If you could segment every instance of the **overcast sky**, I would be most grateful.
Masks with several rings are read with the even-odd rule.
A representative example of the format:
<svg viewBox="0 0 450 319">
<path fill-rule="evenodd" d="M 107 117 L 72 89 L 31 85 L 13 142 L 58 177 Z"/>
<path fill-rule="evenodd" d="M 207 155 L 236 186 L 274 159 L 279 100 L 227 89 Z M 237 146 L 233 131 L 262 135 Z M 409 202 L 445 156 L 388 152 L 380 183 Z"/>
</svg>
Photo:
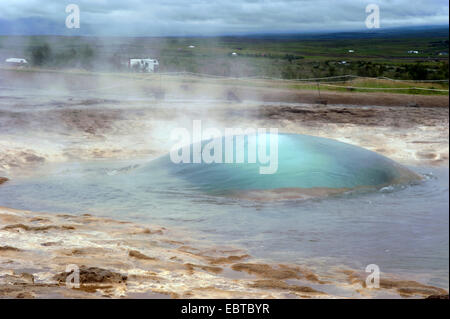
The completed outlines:
<svg viewBox="0 0 450 319">
<path fill-rule="evenodd" d="M 381 15 L 381 28 L 404 26 L 431 25 L 448 24 L 449 7 L 448 0 L 380 0 L 376 1 L 348 0 L 137 0 L 0 0 L 0 33 L 67 33 L 65 26 L 65 7 L 71 3 L 79 5 L 81 12 L 81 28 L 77 30 L 70 30 L 70 34 L 127 35 L 134 36 L 182 35 L 213 35 L 263 33 L 295 33 L 323 31 L 364 30 L 366 17 L 365 8 L 370 3 L 379 4 Z"/>
</svg>

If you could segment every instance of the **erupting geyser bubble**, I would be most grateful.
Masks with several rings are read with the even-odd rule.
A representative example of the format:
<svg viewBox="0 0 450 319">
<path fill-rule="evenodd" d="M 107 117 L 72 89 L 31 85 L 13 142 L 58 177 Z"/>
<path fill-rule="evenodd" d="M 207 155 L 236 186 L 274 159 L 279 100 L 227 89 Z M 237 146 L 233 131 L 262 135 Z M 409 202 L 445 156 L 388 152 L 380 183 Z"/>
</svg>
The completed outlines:
<svg viewBox="0 0 450 319">
<path fill-rule="evenodd" d="M 278 168 L 274 174 L 260 174 L 261 162 L 252 163 L 248 161 L 249 141 L 248 135 L 243 137 L 243 147 L 245 158 L 242 163 L 226 163 L 225 156 L 225 137 L 219 138 L 222 146 L 222 163 L 192 163 L 192 151 L 199 146 L 192 143 L 189 163 L 173 163 L 168 155 L 162 157 L 139 169 L 169 175 L 181 181 L 189 187 L 200 190 L 212 195 L 227 195 L 259 199 L 271 199 L 275 196 L 285 198 L 305 198 L 328 195 L 356 189 L 377 189 L 389 185 L 409 183 L 420 180 L 420 176 L 403 166 L 377 153 L 355 146 L 330 139 L 296 134 L 278 134 Z M 257 149 L 264 145 L 269 154 L 270 142 L 269 136 L 265 139 L 256 139 Z M 201 148 L 212 142 L 210 140 L 201 142 Z M 235 142 L 233 148 L 235 154 L 238 146 Z"/>
</svg>

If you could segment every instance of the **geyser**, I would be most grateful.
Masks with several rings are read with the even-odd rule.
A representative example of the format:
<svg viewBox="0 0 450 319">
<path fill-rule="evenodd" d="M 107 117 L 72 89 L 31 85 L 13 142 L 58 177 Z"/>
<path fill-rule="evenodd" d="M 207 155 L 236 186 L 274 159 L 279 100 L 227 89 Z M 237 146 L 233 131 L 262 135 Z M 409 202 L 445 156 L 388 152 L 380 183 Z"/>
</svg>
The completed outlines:
<svg viewBox="0 0 450 319">
<path fill-rule="evenodd" d="M 139 169 L 155 173 L 166 174 L 180 181 L 186 187 L 200 190 L 212 195 L 222 195 L 247 196 L 263 199 L 270 194 L 276 194 L 283 197 L 307 197 L 337 193 L 347 190 L 369 188 L 380 188 L 388 185 L 408 183 L 420 180 L 420 176 L 399 164 L 377 153 L 355 146 L 330 139 L 296 134 L 278 134 L 278 169 L 275 174 L 266 175 L 260 174 L 259 163 L 251 163 L 247 160 L 249 143 L 249 136 L 244 136 L 245 161 L 241 163 L 225 163 L 225 149 L 221 151 L 223 159 L 220 163 L 193 163 L 192 158 L 190 163 L 173 163 L 168 155 L 162 157 Z M 267 139 L 256 139 L 257 143 L 266 143 L 265 150 L 270 147 L 270 138 L 268 133 Z M 201 141 L 202 148 L 212 141 Z M 237 143 L 234 143 L 234 150 L 236 155 Z M 190 149 L 199 148 L 194 143 Z M 223 136 L 221 144 L 225 145 Z"/>
</svg>

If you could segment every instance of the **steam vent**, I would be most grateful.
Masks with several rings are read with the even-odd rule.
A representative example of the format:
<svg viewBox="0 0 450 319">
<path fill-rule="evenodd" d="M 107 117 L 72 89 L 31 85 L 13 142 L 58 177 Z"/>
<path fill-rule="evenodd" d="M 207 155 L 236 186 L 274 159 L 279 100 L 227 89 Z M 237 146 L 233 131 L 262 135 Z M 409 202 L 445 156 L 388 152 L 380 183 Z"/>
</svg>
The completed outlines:
<svg viewBox="0 0 450 319">
<path fill-rule="evenodd" d="M 263 199 L 270 199 L 271 195 L 286 197 L 314 197 L 343 192 L 356 189 L 375 189 L 391 185 L 409 183 L 420 180 L 420 176 L 403 166 L 377 153 L 355 146 L 330 139 L 296 134 L 278 134 L 278 157 L 274 145 L 270 149 L 271 141 L 270 133 L 262 137 L 251 139 L 247 136 L 236 136 L 232 137 L 233 145 L 233 163 L 226 163 L 225 137 L 204 141 L 186 148 L 187 154 L 188 161 L 174 163 L 169 154 L 154 161 L 141 169 L 163 172 L 179 180 L 183 180 L 185 185 L 212 195 L 230 195 Z M 220 164 L 215 162 L 208 164 L 203 157 L 201 163 L 194 163 L 195 151 L 204 148 L 210 145 L 208 153 L 222 160 Z M 265 163 L 261 163 L 261 159 L 258 155 L 256 162 L 251 162 L 249 151 L 256 150 L 266 154 Z M 243 163 L 236 163 L 237 150 L 244 150 Z M 260 174 L 263 168 L 273 174 Z M 240 137 L 243 144 L 236 143 Z M 181 148 L 178 153 L 181 158 L 182 152 Z M 210 146 L 216 144 L 216 149 Z M 215 154 L 217 149 L 219 154 Z"/>
</svg>

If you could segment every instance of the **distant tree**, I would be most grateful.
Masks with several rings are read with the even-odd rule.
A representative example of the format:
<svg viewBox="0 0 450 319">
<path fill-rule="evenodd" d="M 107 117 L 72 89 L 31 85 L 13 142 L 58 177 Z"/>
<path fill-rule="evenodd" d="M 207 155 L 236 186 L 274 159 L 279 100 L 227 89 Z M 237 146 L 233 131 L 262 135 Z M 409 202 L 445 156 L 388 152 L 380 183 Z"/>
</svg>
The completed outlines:
<svg viewBox="0 0 450 319">
<path fill-rule="evenodd" d="M 423 80 L 427 79 L 428 72 L 426 67 L 423 64 L 417 63 L 416 64 L 407 66 L 407 71 L 410 77 L 414 80 Z"/>
<path fill-rule="evenodd" d="M 292 62 L 295 58 L 295 56 L 291 54 L 287 54 L 284 56 L 284 60 L 285 59 L 289 61 L 289 63 L 293 63 Z"/>
<path fill-rule="evenodd" d="M 437 71 L 437 74 L 436 79 L 448 79 L 449 77 L 449 67 L 448 62 L 441 62 Z"/>
<path fill-rule="evenodd" d="M 335 76 L 336 74 L 336 68 L 334 66 L 330 65 L 328 67 L 328 71 L 327 76 Z"/>
<path fill-rule="evenodd" d="M 35 45 L 36 46 L 31 46 L 30 50 L 31 52 L 31 61 L 33 65 L 40 66 L 44 65 L 49 63 L 51 59 L 51 50 L 50 46 L 46 43 L 45 44 Z"/>
<path fill-rule="evenodd" d="M 81 66 L 85 69 L 92 69 L 93 67 L 93 62 L 95 54 L 93 49 L 88 45 L 85 45 L 80 51 L 80 58 Z"/>
</svg>

